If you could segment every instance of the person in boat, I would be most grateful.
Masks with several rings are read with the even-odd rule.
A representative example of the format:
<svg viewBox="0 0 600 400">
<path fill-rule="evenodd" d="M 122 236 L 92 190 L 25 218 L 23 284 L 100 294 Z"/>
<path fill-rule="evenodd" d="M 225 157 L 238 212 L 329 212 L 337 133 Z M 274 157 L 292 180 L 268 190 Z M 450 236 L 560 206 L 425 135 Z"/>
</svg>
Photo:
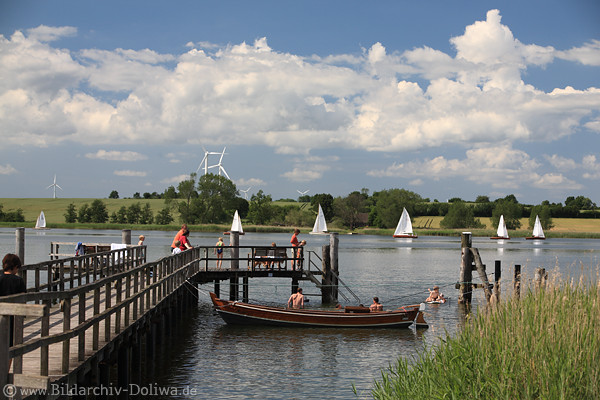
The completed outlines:
<svg viewBox="0 0 600 400">
<path fill-rule="evenodd" d="M 383 311 L 383 306 L 379 303 L 379 299 L 376 295 L 374 298 L 373 296 L 373 303 L 369 306 L 371 312 L 376 311 Z"/>
<path fill-rule="evenodd" d="M 288 308 L 290 308 L 299 309 L 304 308 L 304 296 L 302 293 L 302 288 L 298 288 L 296 293 L 292 294 L 289 299 L 287 304 Z"/>
<path fill-rule="evenodd" d="M 189 230 L 187 229 L 186 228 L 184 232 L 182 235 L 179 240 L 180 241 L 180 245 L 179 248 L 183 251 L 190 249 L 194 248 L 193 247 L 189 242 L 188 238 L 189 234 Z"/>
<path fill-rule="evenodd" d="M 2 261 L 3 273 L 0 277 L 0 296 L 4 296 L 22 293 L 26 293 L 26 286 L 24 281 L 21 277 L 17 275 L 21 264 L 20 258 L 15 254 L 9 254 L 11 253 L 5 255 Z M 13 346 L 14 326 L 14 318 L 12 315 L 9 320 L 9 347 Z M 10 358 L 8 368 L 10 368 L 12 361 Z"/>
<path fill-rule="evenodd" d="M 188 229 L 187 224 L 183 223 L 185 224 L 182 224 L 181 228 L 176 235 L 173 240 L 171 247 L 173 249 L 177 247 L 175 244 L 176 241 L 179 241 L 184 232 L 184 231 Z"/>
<path fill-rule="evenodd" d="M 433 287 L 433 290 L 429 289 L 428 288 L 429 293 L 429 297 L 426 300 L 426 302 L 434 301 L 445 302 L 446 299 L 445 299 L 443 295 L 439 290 L 439 285 L 438 287 L 437 285 Z"/>
<path fill-rule="evenodd" d="M 172 254 L 177 254 L 181 253 L 181 247 L 180 249 L 181 243 L 178 239 L 175 243 L 176 247 L 172 249 Z"/>
<path fill-rule="evenodd" d="M 214 252 L 215 252 L 217 256 L 217 260 L 216 265 L 217 269 L 220 269 L 222 265 L 223 253 L 223 248 L 224 244 L 223 239 L 222 237 L 219 237 L 217 242 L 215 246 L 217 246 Z"/>
</svg>

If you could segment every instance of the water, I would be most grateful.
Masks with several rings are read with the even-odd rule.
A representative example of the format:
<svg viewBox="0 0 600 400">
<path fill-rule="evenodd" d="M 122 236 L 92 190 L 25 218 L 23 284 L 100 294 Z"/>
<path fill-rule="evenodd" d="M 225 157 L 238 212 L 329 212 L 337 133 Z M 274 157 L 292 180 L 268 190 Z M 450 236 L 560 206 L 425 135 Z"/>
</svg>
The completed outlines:
<svg viewBox="0 0 600 400">
<path fill-rule="evenodd" d="M 377 295 L 386 309 L 403 304 L 417 304 L 427 296 L 427 289 L 437 283 L 445 295 L 452 299 L 445 305 L 427 305 L 426 316 L 431 328 L 424 330 L 307 329 L 267 327 L 248 327 L 228 326 L 213 312 L 207 293 L 213 285 L 200 286 L 198 307 L 177 328 L 175 335 L 159 353 L 153 369 L 148 367 L 144 372 L 150 382 L 159 386 L 195 390 L 197 394 L 182 397 L 196 399 L 214 398 L 219 399 L 346 399 L 355 397 L 351 386 L 356 385 L 360 398 L 366 397 L 374 379 L 379 379 L 382 370 L 402 356 L 410 357 L 425 345 L 432 345 L 447 333 L 453 335 L 460 329 L 464 316 L 456 301 L 458 292 L 454 288 L 460 269 L 460 239 L 456 237 L 422 237 L 412 240 L 377 236 L 339 235 L 339 266 L 341 278 L 366 306 Z M 488 272 L 493 272 L 494 260 L 501 260 L 505 295 L 512 282 L 512 270 L 515 264 L 520 264 L 524 275 L 532 278 L 535 267 L 542 267 L 576 277 L 583 272 L 595 274 L 599 266 L 600 241 L 589 239 L 549 239 L 540 243 L 518 239 L 498 243 L 487 238 L 473 238 L 473 246 L 479 248 L 483 262 L 488 265 Z M 26 229 L 26 263 L 47 260 L 51 241 L 111 243 L 121 241 L 121 231 L 50 230 L 41 233 Z M 290 279 L 252 278 L 249 290 L 251 301 L 284 304 L 290 295 Z M 145 234 L 149 261 L 169 255 L 171 242 L 175 232 L 132 231 L 132 241 L 136 243 L 138 234 Z M 240 238 L 241 246 L 266 245 L 275 242 L 279 245 L 288 245 L 291 234 L 266 234 L 248 233 Z M 14 228 L 0 228 L 0 253 L 14 252 L 15 240 Z M 220 235 L 215 233 L 191 233 L 190 240 L 193 245 L 213 246 Z M 329 236 L 302 235 L 308 242 L 307 249 L 321 255 L 321 246 L 329 241 Z M 319 294 L 318 290 L 310 282 L 302 281 L 301 286 L 306 294 Z M 309 296 L 309 307 L 320 307 L 320 297 Z M 478 290 L 474 295 L 475 306 L 483 304 L 483 294 Z M 223 297 L 228 297 L 228 285 L 224 282 L 220 289 Z"/>
</svg>

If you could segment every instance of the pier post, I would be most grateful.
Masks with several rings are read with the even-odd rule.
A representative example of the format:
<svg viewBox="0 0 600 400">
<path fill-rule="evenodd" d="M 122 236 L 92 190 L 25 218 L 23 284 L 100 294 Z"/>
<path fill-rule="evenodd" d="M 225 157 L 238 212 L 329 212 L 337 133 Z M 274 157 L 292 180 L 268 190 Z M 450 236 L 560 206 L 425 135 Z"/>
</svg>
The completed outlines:
<svg viewBox="0 0 600 400">
<path fill-rule="evenodd" d="M 330 233 L 330 260 L 331 269 L 333 273 L 331 277 L 331 302 L 337 303 L 338 299 L 338 278 L 339 274 L 338 253 L 338 248 L 339 240 L 337 231 Z"/>
<path fill-rule="evenodd" d="M 238 249 L 239 243 L 239 232 L 236 232 L 232 231 L 231 233 L 230 231 L 230 236 L 231 256 L 230 269 L 235 270 L 239 269 L 239 247 Z"/>
<path fill-rule="evenodd" d="M 242 277 L 242 285 L 243 300 L 241 301 L 248 303 L 249 301 L 249 279 L 247 275 Z"/>
<path fill-rule="evenodd" d="M 214 285 L 214 292 L 217 297 L 220 298 L 220 280 L 216 280 L 215 278 Z"/>
<path fill-rule="evenodd" d="M 332 303 L 332 275 L 331 270 L 330 245 L 323 245 L 322 248 L 322 288 L 321 286 L 322 302 L 323 304 L 327 304 Z"/>
<path fill-rule="evenodd" d="M 517 298 L 521 297 L 520 296 L 520 290 L 521 270 L 521 265 L 517 264 L 515 264 L 514 271 L 514 279 L 513 283 L 514 291 L 514 296 Z"/>
<path fill-rule="evenodd" d="M 131 230 L 127 229 L 123 229 L 122 232 L 122 244 L 131 244 Z"/>
<path fill-rule="evenodd" d="M 117 380 L 117 384 L 119 388 L 124 390 L 119 394 L 118 399 L 128 399 L 129 397 L 127 389 L 129 389 L 129 345 L 127 342 L 123 342 L 119 347 L 118 351 Z"/>
<path fill-rule="evenodd" d="M 459 304 L 471 303 L 472 297 L 472 260 L 471 251 L 472 241 L 471 232 L 463 232 L 461 235 L 461 265 L 459 283 L 459 296 L 458 300 Z"/>
<path fill-rule="evenodd" d="M 20 228 L 16 228 L 15 233 L 16 238 L 15 253 L 19 258 L 21 261 L 22 265 L 25 265 L 25 228 L 23 227 L 18 227 Z"/>
<path fill-rule="evenodd" d="M 500 300 L 500 290 L 501 268 L 501 260 L 495 260 L 494 286 L 493 287 L 493 299 L 496 304 L 498 304 Z"/>
<path fill-rule="evenodd" d="M 545 268 L 537 267 L 535 273 L 534 277 L 535 285 L 537 290 L 545 288 L 548 275 L 547 270 L 546 272 Z"/>
<path fill-rule="evenodd" d="M 237 301 L 239 296 L 238 294 L 239 286 L 239 281 L 237 276 L 234 276 L 230 278 L 230 293 L 229 300 L 232 301 Z"/>
</svg>

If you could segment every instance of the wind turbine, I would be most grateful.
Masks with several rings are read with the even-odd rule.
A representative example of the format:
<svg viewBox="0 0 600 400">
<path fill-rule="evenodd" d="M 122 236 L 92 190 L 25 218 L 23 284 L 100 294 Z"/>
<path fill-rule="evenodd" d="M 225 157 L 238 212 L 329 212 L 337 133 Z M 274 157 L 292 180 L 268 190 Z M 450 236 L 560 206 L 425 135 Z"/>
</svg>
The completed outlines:
<svg viewBox="0 0 600 400">
<path fill-rule="evenodd" d="M 197 169 L 196 173 L 198 173 L 201 168 L 203 167 L 205 176 L 208 172 L 208 168 L 213 168 L 208 166 L 208 159 L 209 155 L 218 155 L 222 153 L 216 152 L 211 152 L 207 151 L 204 147 L 202 147 L 204 151 L 204 156 Z"/>
<path fill-rule="evenodd" d="M 211 166 L 207 167 L 207 169 L 214 168 L 218 168 L 218 174 L 220 177 L 221 173 L 221 172 L 229 179 L 231 179 L 222 165 L 222 160 L 224 156 L 226 148 L 225 146 L 223 150 L 221 153 L 215 153 L 221 155 L 219 160 L 218 164 Z"/>
<path fill-rule="evenodd" d="M 53 188 L 53 198 L 56 199 L 56 188 L 62 189 L 56 182 L 56 175 L 55 173 L 53 184 L 50 185 L 46 188 L 48 189 Z"/>
<path fill-rule="evenodd" d="M 302 196 L 305 195 L 310 191 L 308 190 L 307 190 L 303 192 L 299 190 L 296 191 Z"/>
<path fill-rule="evenodd" d="M 239 191 L 243 192 L 246 200 L 248 199 L 248 192 L 251 188 L 250 186 L 249 188 L 245 190 L 241 190 Z"/>
</svg>

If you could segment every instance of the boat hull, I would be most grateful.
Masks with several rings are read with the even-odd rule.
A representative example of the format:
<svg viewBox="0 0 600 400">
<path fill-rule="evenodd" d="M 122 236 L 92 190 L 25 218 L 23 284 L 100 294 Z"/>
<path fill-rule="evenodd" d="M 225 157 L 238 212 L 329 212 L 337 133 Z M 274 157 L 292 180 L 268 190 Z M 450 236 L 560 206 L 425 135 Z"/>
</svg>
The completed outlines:
<svg viewBox="0 0 600 400">
<path fill-rule="evenodd" d="M 502 237 L 496 236 L 498 237 L 492 237 L 489 239 L 496 240 L 510 240 L 510 237 Z"/>
<path fill-rule="evenodd" d="M 394 238 L 418 238 L 418 235 L 393 235 Z"/>
<path fill-rule="evenodd" d="M 295 309 L 261 306 L 247 303 L 226 301 L 219 299 L 211 292 L 211 298 L 216 309 L 223 320 L 229 324 L 278 326 L 293 327 L 315 327 L 338 328 L 409 328 L 418 317 L 421 326 L 426 326 L 418 306 L 407 306 L 399 310 L 384 312 L 369 312 L 368 308 L 361 308 L 362 312 L 348 312 L 348 310 L 330 311 Z"/>
<path fill-rule="evenodd" d="M 543 237 L 527 237 L 524 239 L 529 240 L 544 240 L 547 238 Z"/>
</svg>

